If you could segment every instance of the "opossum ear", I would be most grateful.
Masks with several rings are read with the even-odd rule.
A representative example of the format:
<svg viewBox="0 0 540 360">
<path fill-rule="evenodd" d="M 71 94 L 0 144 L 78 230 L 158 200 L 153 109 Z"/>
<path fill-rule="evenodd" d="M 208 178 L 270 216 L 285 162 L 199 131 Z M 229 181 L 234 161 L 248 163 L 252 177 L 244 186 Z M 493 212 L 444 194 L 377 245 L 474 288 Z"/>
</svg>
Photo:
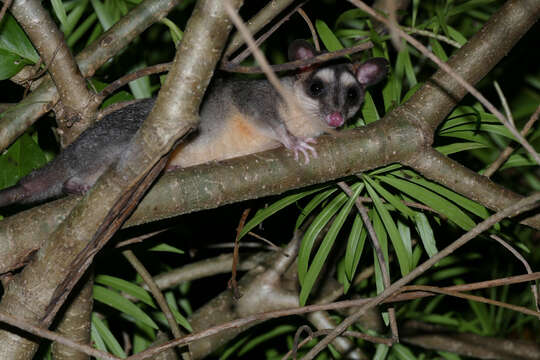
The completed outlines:
<svg viewBox="0 0 540 360">
<path fill-rule="evenodd" d="M 316 50 L 311 44 L 304 40 L 299 39 L 292 42 L 289 46 L 288 51 L 288 55 L 289 61 L 302 60 L 308 59 L 313 57 L 319 53 Z"/>
<path fill-rule="evenodd" d="M 375 84 L 382 80 L 386 76 L 388 69 L 389 64 L 387 60 L 383 58 L 372 58 L 361 64 L 355 66 L 356 70 L 355 73 L 356 77 L 359 82 L 364 88 Z"/>
</svg>

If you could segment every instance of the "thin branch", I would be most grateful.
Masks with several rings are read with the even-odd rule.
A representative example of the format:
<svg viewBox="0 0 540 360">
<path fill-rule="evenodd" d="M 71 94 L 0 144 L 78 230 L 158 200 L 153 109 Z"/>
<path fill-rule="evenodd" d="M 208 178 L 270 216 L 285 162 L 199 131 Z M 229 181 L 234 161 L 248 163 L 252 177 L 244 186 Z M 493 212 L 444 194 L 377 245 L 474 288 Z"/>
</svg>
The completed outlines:
<svg viewBox="0 0 540 360">
<path fill-rule="evenodd" d="M 324 53 L 304 60 L 297 60 L 277 65 L 272 65 L 271 69 L 276 72 L 297 69 L 301 67 L 306 67 L 315 64 L 324 63 L 324 62 L 369 49 L 373 47 L 373 43 L 369 42 L 365 42 L 355 46 L 328 53 Z M 232 65 L 222 64 L 220 69 L 228 72 L 247 73 L 252 74 L 265 72 L 260 66 L 248 66 Z"/>
<path fill-rule="evenodd" d="M 382 274 L 384 287 L 386 289 L 391 285 L 389 273 L 381 246 L 370 219 L 366 208 L 358 198 L 355 200 L 355 204 L 362 218 L 363 222 L 366 227 L 376 254 L 380 270 Z M 399 342 L 399 339 L 397 323 L 394 307 L 390 307 L 388 310 L 393 341 Z M 348 187 L 346 183 L 341 181 L 336 184 L 350 197 L 353 196 L 352 190 Z"/>
<path fill-rule="evenodd" d="M 319 53 L 320 51 L 320 45 L 319 43 L 317 34 L 312 22 L 311 21 L 308 16 L 303 9 L 299 7 L 297 11 L 302 17 L 304 19 L 310 30 L 315 47 L 315 48 Z"/>
<path fill-rule="evenodd" d="M 524 257 L 515 249 L 509 244 L 505 241 L 499 237 L 495 235 L 490 235 L 490 237 L 496 241 L 512 253 L 517 259 L 521 261 L 525 268 L 528 274 L 532 274 L 532 269 Z M 535 306 L 538 312 L 540 310 L 539 306 L 539 302 L 538 287 L 534 282 L 531 286 L 531 291 L 533 295 Z"/>
<path fill-rule="evenodd" d="M 499 169 L 515 150 L 513 146 L 508 145 L 500 154 L 496 160 L 484 171 L 483 175 L 489 178 Z M 525 137 L 529 131 L 538 119 L 540 115 L 540 104 L 535 111 L 531 116 L 525 125 L 522 129 L 520 133 Z"/>
<path fill-rule="evenodd" d="M 262 43 L 269 37 L 284 23 L 289 20 L 292 15 L 305 4 L 308 0 L 307 0 L 300 3 L 292 10 L 288 13 L 268 30 L 263 34 L 257 38 L 256 43 L 258 47 Z M 251 49 L 248 47 L 230 61 L 226 61 L 227 56 L 224 56 L 222 61 L 221 66 L 234 66 L 239 64 L 251 54 Z"/>
<path fill-rule="evenodd" d="M 141 277 L 156 300 L 157 303 L 164 315 L 175 339 L 183 335 L 175 318 L 163 294 L 154 280 L 152 276 L 145 267 L 138 259 L 135 255 L 132 250 L 125 250 L 121 252 L 123 255 L 137 272 Z"/>
<path fill-rule="evenodd" d="M 290 357 L 296 360 L 296 354 L 298 349 L 299 349 L 313 339 L 323 335 L 329 334 L 333 329 L 323 329 L 313 332 L 309 326 L 304 325 L 298 329 L 295 335 L 294 343 L 292 349 L 283 356 L 281 360 L 286 360 Z M 377 337 L 365 334 L 360 332 L 354 331 L 345 331 L 342 336 L 347 336 L 356 338 L 368 341 L 373 343 L 380 344 L 384 344 L 388 346 L 392 346 L 394 340 L 381 337 Z M 299 337 L 304 330 L 309 334 L 306 338 L 301 341 Z"/>
<path fill-rule="evenodd" d="M 53 332 L 44 328 L 36 326 L 12 316 L 0 312 L 0 322 L 4 323 L 22 330 L 30 334 L 59 343 L 94 357 L 109 360 L 120 360 L 121 358 L 112 355 L 108 353 L 94 348 L 88 345 L 79 343 L 72 340 L 55 332 Z"/>
<path fill-rule="evenodd" d="M 228 286 L 233 289 L 234 298 L 238 300 L 241 296 L 238 286 L 237 279 L 236 280 L 238 261 L 239 263 L 239 246 L 240 234 L 245 224 L 247 218 L 251 209 L 247 207 L 243 212 L 240 219 L 238 226 L 236 230 L 236 236 L 234 245 L 233 256 L 233 260 L 231 270 L 231 278 L 229 281 Z"/>
<path fill-rule="evenodd" d="M 423 291 L 430 292 L 447 295 L 460 298 L 482 303 L 493 305 L 505 308 L 528 315 L 534 316 L 540 318 L 540 312 L 523 307 L 498 301 L 475 295 L 468 294 L 464 294 L 460 292 L 451 290 L 444 289 L 437 287 L 433 286 L 415 285 L 407 286 L 407 289 L 414 291 Z"/>
</svg>

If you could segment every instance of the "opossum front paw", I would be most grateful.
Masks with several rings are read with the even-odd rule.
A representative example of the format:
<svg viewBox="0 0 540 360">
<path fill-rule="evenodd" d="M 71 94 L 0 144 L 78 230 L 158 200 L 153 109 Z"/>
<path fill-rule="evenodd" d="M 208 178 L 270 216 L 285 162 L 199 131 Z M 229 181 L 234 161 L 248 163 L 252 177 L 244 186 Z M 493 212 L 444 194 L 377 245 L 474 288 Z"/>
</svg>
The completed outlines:
<svg viewBox="0 0 540 360">
<path fill-rule="evenodd" d="M 294 152 L 294 157 L 296 161 L 299 161 L 299 153 L 302 153 L 305 159 L 304 164 L 308 164 L 310 160 L 310 155 L 309 157 L 308 150 L 311 154 L 315 158 L 319 157 L 314 147 L 308 144 L 315 144 L 316 140 L 313 138 L 308 138 L 303 140 L 298 138 L 289 148 Z"/>
</svg>

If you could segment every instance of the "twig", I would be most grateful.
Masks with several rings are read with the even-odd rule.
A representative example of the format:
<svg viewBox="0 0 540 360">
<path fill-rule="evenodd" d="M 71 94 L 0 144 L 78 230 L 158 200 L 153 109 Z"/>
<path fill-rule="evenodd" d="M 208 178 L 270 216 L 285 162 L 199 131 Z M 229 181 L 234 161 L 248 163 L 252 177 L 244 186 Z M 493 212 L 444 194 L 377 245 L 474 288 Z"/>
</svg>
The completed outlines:
<svg viewBox="0 0 540 360">
<path fill-rule="evenodd" d="M 358 198 L 355 200 L 355 204 L 369 233 L 372 244 L 376 254 L 383 278 L 383 282 L 385 290 L 391 285 L 389 273 L 381 246 L 370 219 L 366 208 Z M 389 307 L 388 312 L 390 321 L 390 325 L 392 333 L 392 338 L 394 342 L 399 342 L 399 339 L 397 323 L 395 312 L 395 307 Z M 350 197 L 354 194 L 345 182 L 341 181 L 336 184 Z"/>
<path fill-rule="evenodd" d="M 271 35 L 284 23 L 289 20 L 292 15 L 305 4 L 308 0 L 307 0 L 300 3 L 292 10 L 288 13 L 267 31 L 259 37 L 258 37 L 255 44 L 259 45 L 267 39 Z M 246 58 L 251 54 L 251 49 L 248 47 L 230 61 L 226 61 L 226 57 L 225 55 L 222 61 L 221 66 L 235 66 L 239 64 Z"/>
<path fill-rule="evenodd" d="M 330 333 L 333 329 L 323 329 L 313 332 L 309 326 L 304 325 L 298 329 L 295 335 L 294 343 L 292 349 L 283 356 L 281 360 L 286 360 L 290 357 L 296 360 L 296 353 L 298 349 L 299 349 L 313 339 L 320 336 Z M 380 344 L 384 344 L 388 346 L 392 346 L 394 340 L 386 338 L 371 336 L 360 332 L 354 331 L 345 331 L 342 336 L 348 336 L 357 338 L 365 340 L 373 343 Z M 308 335 L 304 340 L 300 341 L 300 336 L 303 331 L 307 331 Z"/>
<path fill-rule="evenodd" d="M 504 149 L 498 157 L 486 170 L 483 175 L 487 177 L 491 177 L 504 163 L 508 159 L 515 149 L 510 145 Z M 538 119 L 540 115 L 540 104 L 535 111 L 531 116 L 525 125 L 522 129 L 520 133 L 525 137 L 529 131 Z"/>
<path fill-rule="evenodd" d="M 244 227 L 245 223 L 251 209 L 247 207 L 243 212 L 237 228 L 237 232 L 235 240 L 235 244 L 233 252 L 233 258 L 231 274 L 231 278 L 228 285 L 233 290 L 234 298 L 238 300 L 241 296 L 239 291 L 237 282 L 236 277 L 237 273 L 237 269 L 239 258 L 239 236 L 241 232 Z"/>
<path fill-rule="evenodd" d="M 447 73 L 453 78 L 481 103 L 496 117 L 503 123 L 519 142 L 529 153 L 538 164 L 540 164 L 540 156 L 535 150 L 497 108 L 490 103 L 480 92 L 465 80 L 449 66 L 438 58 L 421 43 L 405 32 L 398 27 L 395 27 L 395 31 L 403 38 L 414 46 L 423 54 L 437 64 L 441 69 Z M 393 26 L 389 20 L 380 15 L 360 0 L 347 0 L 380 22 L 384 23 L 389 27 Z"/>
<path fill-rule="evenodd" d="M 525 268 L 528 274 L 532 274 L 532 269 L 524 257 L 515 249 L 509 244 L 505 241 L 499 237 L 495 235 L 490 235 L 491 238 L 498 242 L 513 254 L 517 259 L 521 261 Z M 531 291 L 533 295 L 535 301 L 534 301 L 537 311 L 540 311 L 539 305 L 539 301 L 538 290 L 537 286 L 534 282 L 531 286 Z"/>
<path fill-rule="evenodd" d="M 456 291 L 444 289 L 437 287 L 433 286 L 415 285 L 412 286 L 407 286 L 407 290 L 408 289 L 415 291 L 423 291 L 437 293 L 465 299 L 474 301 L 493 305 L 505 308 L 528 315 L 534 316 L 540 318 L 540 312 L 523 307 L 498 301 L 475 295 L 466 294 Z"/>
<path fill-rule="evenodd" d="M 493 287 L 515 284 L 525 282 L 540 280 L 540 272 L 536 272 L 534 273 L 528 274 L 489 280 L 480 282 L 443 287 L 444 290 L 461 291 L 469 291 L 483 289 Z M 421 298 L 433 295 L 427 292 L 401 292 L 383 301 L 383 303 L 403 301 Z M 403 290 L 410 290 L 408 286 L 404 286 Z"/>
<path fill-rule="evenodd" d="M 277 65 L 270 66 L 271 69 L 276 72 L 297 69 L 301 67 L 307 67 L 311 65 L 321 63 L 355 53 L 369 49 L 373 47 L 373 43 L 369 42 L 365 42 L 355 46 L 332 52 L 320 54 L 311 58 L 301 60 L 297 60 Z M 248 66 L 232 65 L 222 64 L 219 70 L 230 72 L 255 74 L 256 73 L 263 73 L 264 71 L 260 66 Z"/>
<path fill-rule="evenodd" d="M 28 323 L 22 320 L 0 312 L 0 322 L 7 324 L 22 330 L 30 334 L 53 341 L 72 348 L 78 351 L 94 357 L 109 360 L 120 360 L 120 358 L 87 345 L 76 342 L 66 337 L 51 331 Z"/>
<path fill-rule="evenodd" d="M 175 339 L 183 335 L 169 306 L 163 294 L 154 280 L 151 275 L 135 255 L 132 250 L 125 250 L 121 252 L 128 261 L 142 278 L 145 283 L 156 300 L 166 319 Z"/>
<path fill-rule="evenodd" d="M 435 264 L 445 257 L 449 255 L 504 218 L 518 215 L 538 206 L 540 201 L 540 193 L 536 193 L 528 197 L 524 198 L 513 205 L 502 210 L 492 215 L 478 224 L 472 229 L 435 255 L 418 266 L 405 276 L 394 283 L 380 294 L 368 301 L 358 309 L 356 313 L 343 320 L 335 329 L 334 332 L 323 339 L 305 356 L 305 360 L 311 360 L 338 336 L 363 315 L 366 310 L 375 306 L 381 303 L 386 299 L 396 293 L 402 287 L 428 270 Z"/>
<path fill-rule="evenodd" d="M 303 9 L 299 7 L 296 11 L 300 14 L 307 24 L 310 30 L 315 47 L 318 53 L 319 51 L 320 53 L 320 45 L 319 43 L 317 34 L 313 25 L 311 21 L 308 16 Z"/>
<path fill-rule="evenodd" d="M 151 66 L 135 71 L 120 78 L 116 80 L 103 89 L 98 95 L 102 99 L 107 97 L 118 89 L 130 82 L 144 76 L 165 72 L 169 71 L 172 62 L 168 62 Z"/>
</svg>

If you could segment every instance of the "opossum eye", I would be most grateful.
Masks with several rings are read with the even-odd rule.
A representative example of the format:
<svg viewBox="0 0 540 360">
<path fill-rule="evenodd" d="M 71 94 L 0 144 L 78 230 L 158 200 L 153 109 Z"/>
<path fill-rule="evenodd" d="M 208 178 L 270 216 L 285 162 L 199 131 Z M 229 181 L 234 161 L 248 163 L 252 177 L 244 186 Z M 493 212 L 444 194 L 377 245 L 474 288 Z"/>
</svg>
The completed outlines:
<svg viewBox="0 0 540 360">
<path fill-rule="evenodd" d="M 314 97 L 320 96 L 323 93 L 324 89 L 324 84 L 319 80 L 314 80 L 311 84 L 309 88 L 310 94 Z"/>
<path fill-rule="evenodd" d="M 349 102 L 353 102 L 357 100 L 358 96 L 358 90 L 355 88 L 349 88 L 346 95 Z"/>
</svg>

